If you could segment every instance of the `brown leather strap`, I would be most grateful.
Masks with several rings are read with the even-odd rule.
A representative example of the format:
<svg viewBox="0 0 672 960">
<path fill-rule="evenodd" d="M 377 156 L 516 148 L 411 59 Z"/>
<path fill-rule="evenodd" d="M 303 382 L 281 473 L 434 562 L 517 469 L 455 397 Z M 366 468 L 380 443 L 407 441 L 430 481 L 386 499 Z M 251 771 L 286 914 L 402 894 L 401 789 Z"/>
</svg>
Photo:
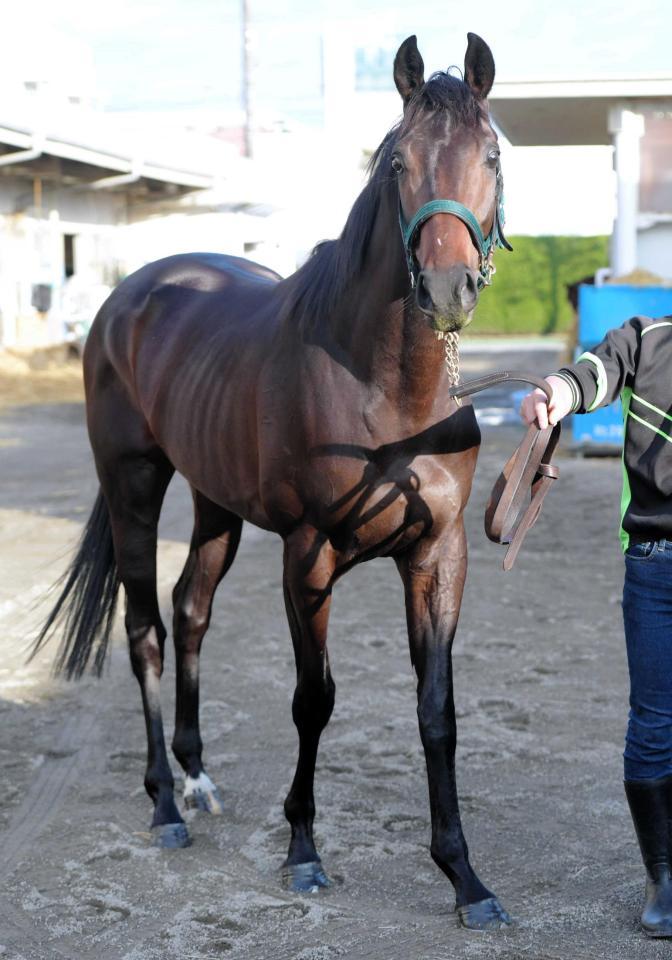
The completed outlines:
<svg viewBox="0 0 672 960">
<path fill-rule="evenodd" d="M 509 545 L 503 564 L 505 570 L 511 570 L 526 535 L 538 518 L 545 497 L 553 482 L 559 475 L 559 468 L 549 462 L 557 444 L 561 429 L 559 424 L 541 430 L 535 421 L 528 429 L 522 442 L 507 462 L 494 485 L 485 511 L 485 533 L 491 541 Z M 550 401 L 551 389 L 545 381 L 533 375 L 516 371 L 491 375 L 466 382 L 450 391 L 452 396 L 459 398 L 510 380 L 527 382 L 541 388 Z M 524 503 L 529 494 L 530 502 L 522 513 Z"/>
<path fill-rule="evenodd" d="M 458 399 L 481 391 L 504 382 L 526 382 L 542 390 L 550 401 L 552 393 L 551 388 L 545 380 L 533 374 L 520 371 L 504 371 L 492 374 L 466 381 L 462 384 L 452 387 L 449 392 L 450 396 Z"/>
<path fill-rule="evenodd" d="M 559 468 L 549 462 L 557 444 L 561 429 L 560 424 L 542 430 L 535 423 L 529 427 L 521 444 L 505 465 L 493 488 L 485 513 L 485 530 L 489 540 L 510 545 L 503 564 L 505 570 L 511 569 L 526 535 L 538 518 L 543 501 L 554 480 L 559 477 Z M 521 516 L 521 509 L 528 495 L 532 495 L 529 503 Z"/>
</svg>

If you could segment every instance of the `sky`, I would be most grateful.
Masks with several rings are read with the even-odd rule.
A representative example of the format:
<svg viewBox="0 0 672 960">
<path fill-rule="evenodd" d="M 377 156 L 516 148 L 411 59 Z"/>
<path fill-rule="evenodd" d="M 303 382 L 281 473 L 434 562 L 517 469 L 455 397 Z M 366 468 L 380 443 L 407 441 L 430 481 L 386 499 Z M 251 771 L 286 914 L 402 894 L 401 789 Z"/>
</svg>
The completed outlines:
<svg viewBox="0 0 672 960">
<path fill-rule="evenodd" d="M 261 109 L 310 110 L 310 103 L 321 94 L 320 47 L 322 33 L 332 25 L 345 26 L 365 47 L 393 47 L 408 34 L 415 32 L 429 70 L 463 61 L 467 30 L 477 32 L 491 45 L 500 79 L 582 78 L 669 72 L 672 5 L 668 0 L 644 0 L 621 6 L 610 0 L 562 0 L 557 4 L 533 0 L 483 0 L 479 3 L 430 0 L 415 5 L 388 0 L 249 0 L 255 47 L 255 96 Z M 80 70 L 95 76 L 99 99 L 107 109 L 168 109 L 200 105 L 231 109 L 239 104 L 241 92 L 241 0 L 117 0 L 111 5 L 88 0 L 36 0 L 22 8 L 13 4 L 12 20 L 3 24 L 3 58 L 33 60 L 36 70 L 48 63 L 74 75 Z"/>
<path fill-rule="evenodd" d="M 492 47 L 499 80 L 619 78 L 671 74 L 672 0 L 641 0 L 621 7 L 610 0 L 495 0 L 456 3 L 449 0 L 426 0 L 421 4 L 381 0 L 249 0 L 254 48 L 253 98 L 258 118 L 284 117 L 291 124 L 319 124 L 322 118 L 323 40 L 346 34 L 373 57 L 378 50 L 390 69 L 380 77 L 392 90 L 391 59 L 400 41 L 415 32 L 428 72 L 463 62 L 467 31 L 478 32 Z M 0 59 L 0 77 L 57 77 L 64 86 L 94 94 L 99 105 L 108 111 L 187 111 L 206 108 L 228 125 L 241 117 L 241 0 L 117 0 L 111 5 L 88 0 L 33 0 L 22 7 L 13 4 L 12 17 L 3 23 L 3 55 Z M 590 148 L 512 148 L 504 158 L 510 232 L 609 233 L 614 211 L 610 147 Z M 337 89 L 340 63 L 331 61 L 329 76 Z M 553 182 L 554 205 L 539 202 Z M 353 63 L 343 62 L 343 83 Z M 397 117 L 383 118 L 385 130 Z"/>
</svg>

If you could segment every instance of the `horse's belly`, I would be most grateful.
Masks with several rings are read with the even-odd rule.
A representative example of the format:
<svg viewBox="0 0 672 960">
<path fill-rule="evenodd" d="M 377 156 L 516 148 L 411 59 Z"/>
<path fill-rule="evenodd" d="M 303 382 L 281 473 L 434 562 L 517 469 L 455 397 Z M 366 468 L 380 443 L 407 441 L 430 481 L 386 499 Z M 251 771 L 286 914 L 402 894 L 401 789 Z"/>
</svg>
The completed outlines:
<svg viewBox="0 0 672 960">
<path fill-rule="evenodd" d="M 271 530 L 273 526 L 262 504 L 259 485 L 259 461 L 253 398 L 247 398 L 241 390 L 237 398 L 222 392 L 215 402 L 201 403 L 197 397 L 191 398 L 182 395 L 178 401 L 167 404 L 160 421 L 153 424 L 156 439 L 171 462 L 193 487 L 213 502 L 257 526 Z"/>
<path fill-rule="evenodd" d="M 238 450 L 231 456 L 226 455 L 227 451 L 220 449 L 208 458 L 182 458 L 178 452 L 171 457 L 170 446 L 166 452 L 178 471 L 182 474 L 193 487 L 213 502 L 259 527 L 269 530 L 275 529 L 261 501 L 256 468 L 256 459 L 252 456 L 247 457 Z"/>
</svg>

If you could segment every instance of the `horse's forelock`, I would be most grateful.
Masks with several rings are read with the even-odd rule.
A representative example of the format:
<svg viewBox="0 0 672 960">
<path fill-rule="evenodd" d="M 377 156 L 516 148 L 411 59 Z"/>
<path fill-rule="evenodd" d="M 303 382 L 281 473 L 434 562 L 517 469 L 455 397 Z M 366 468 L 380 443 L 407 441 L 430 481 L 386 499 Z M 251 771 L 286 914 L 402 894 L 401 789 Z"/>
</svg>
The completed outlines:
<svg viewBox="0 0 672 960">
<path fill-rule="evenodd" d="M 458 77 L 444 71 L 434 72 L 411 98 L 401 121 L 390 130 L 370 158 L 367 168 L 370 180 L 387 179 L 389 165 L 385 162 L 390 159 L 396 143 L 400 136 L 407 134 L 422 114 L 441 112 L 448 113 L 453 124 L 461 126 L 478 126 L 484 115 L 482 103 L 474 94 L 468 84 Z"/>
<path fill-rule="evenodd" d="M 455 125 L 476 126 L 483 116 L 482 105 L 467 83 L 459 77 L 445 71 L 437 71 L 420 87 L 409 103 L 404 115 L 403 128 L 407 131 L 421 112 L 447 112 Z"/>
</svg>

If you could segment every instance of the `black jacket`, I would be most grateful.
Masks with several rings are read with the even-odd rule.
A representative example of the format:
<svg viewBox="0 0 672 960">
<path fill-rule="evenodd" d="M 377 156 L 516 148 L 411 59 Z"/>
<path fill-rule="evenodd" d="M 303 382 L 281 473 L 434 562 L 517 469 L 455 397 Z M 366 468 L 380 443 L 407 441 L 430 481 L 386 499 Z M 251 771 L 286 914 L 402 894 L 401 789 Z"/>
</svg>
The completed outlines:
<svg viewBox="0 0 672 960">
<path fill-rule="evenodd" d="M 585 413 L 613 402 L 620 394 L 623 410 L 625 436 L 623 457 L 624 471 L 621 511 L 621 540 L 624 551 L 631 543 L 665 538 L 672 541 L 672 317 L 657 319 L 637 316 L 610 332 L 592 351 L 582 354 L 575 363 L 557 371 L 571 387 L 574 397 L 573 412 Z"/>
</svg>

